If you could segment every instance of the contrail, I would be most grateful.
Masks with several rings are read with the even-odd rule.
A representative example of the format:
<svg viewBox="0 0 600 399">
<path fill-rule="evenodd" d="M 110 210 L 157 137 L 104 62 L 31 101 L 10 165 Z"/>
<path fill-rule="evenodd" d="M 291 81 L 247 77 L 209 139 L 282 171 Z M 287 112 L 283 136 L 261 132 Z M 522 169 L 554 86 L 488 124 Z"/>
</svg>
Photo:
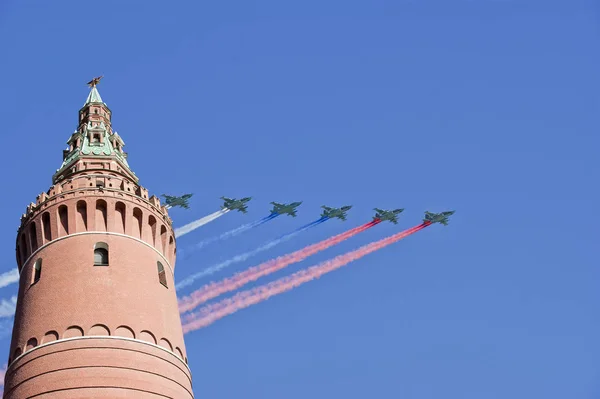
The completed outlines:
<svg viewBox="0 0 600 399">
<path fill-rule="evenodd" d="M 4 380 L 7 369 L 7 364 L 4 364 L 0 370 L 0 395 L 3 395 L 4 384 Z"/>
<path fill-rule="evenodd" d="M 187 254 L 199 249 L 209 244 L 220 240 L 224 240 L 242 233 L 248 230 L 259 226 L 273 219 L 280 215 L 273 213 L 268 216 L 262 218 L 253 222 L 243 225 L 214 237 L 209 238 L 198 243 L 188 249 L 186 247 L 185 256 L 180 253 L 180 259 L 185 259 L 187 256 Z"/>
<path fill-rule="evenodd" d="M 253 256 L 259 253 L 267 250 L 277 245 L 290 239 L 300 233 L 306 230 L 316 226 L 329 219 L 325 217 L 312 222 L 280 237 L 270 241 L 255 249 L 233 257 L 220 263 L 207 268 L 190 276 L 175 285 L 177 290 L 192 284 L 197 279 L 214 273 L 223 269 L 233 264 L 244 261 Z"/>
<path fill-rule="evenodd" d="M 222 294 L 237 289 L 250 282 L 284 268 L 291 264 L 299 262 L 310 256 L 328 248 L 354 236 L 380 223 L 380 220 L 375 220 L 303 248 L 290 254 L 284 255 L 238 273 L 231 277 L 222 280 L 218 282 L 212 282 L 184 297 L 179 300 L 179 306 L 180 314 L 189 311 L 197 307 L 198 305 Z"/>
<path fill-rule="evenodd" d="M 356 250 L 338 256 L 332 259 L 282 278 L 273 282 L 238 293 L 232 297 L 213 304 L 206 305 L 197 312 L 188 314 L 185 318 L 183 329 L 184 334 L 207 326 L 224 317 L 245 308 L 263 301 L 275 295 L 283 293 L 344 266 L 351 262 L 400 240 L 426 227 L 430 224 L 426 222 L 386 238 L 366 245 Z"/>
<path fill-rule="evenodd" d="M 16 294 L 9 299 L 11 300 L 2 299 L 0 302 L 0 318 L 8 317 L 12 317 L 14 315 L 16 308 L 17 298 Z"/>
<path fill-rule="evenodd" d="M 179 228 L 175 228 L 175 238 L 180 237 L 191 232 L 200 227 L 210 222 L 215 220 L 230 211 L 229 209 L 222 209 L 218 211 L 206 216 L 185 225 Z"/>
<path fill-rule="evenodd" d="M 0 274 L 0 288 L 4 287 L 17 282 L 19 281 L 20 277 L 18 269 L 15 268 L 7 272 Z"/>
</svg>

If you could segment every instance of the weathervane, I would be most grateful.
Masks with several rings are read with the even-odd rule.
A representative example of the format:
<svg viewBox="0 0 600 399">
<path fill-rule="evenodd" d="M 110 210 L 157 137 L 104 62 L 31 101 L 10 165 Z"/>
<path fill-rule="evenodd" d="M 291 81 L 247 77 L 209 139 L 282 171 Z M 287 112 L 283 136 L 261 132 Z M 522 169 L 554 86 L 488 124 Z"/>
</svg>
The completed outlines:
<svg viewBox="0 0 600 399">
<path fill-rule="evenodd" d="M 93 88 L 94 87 L 98 84 L 103 77 L 103 74 L 102 76 L 96 77 L 92 79 L 92 80 L 87 83 L 87 85 Z"/>
</svg>

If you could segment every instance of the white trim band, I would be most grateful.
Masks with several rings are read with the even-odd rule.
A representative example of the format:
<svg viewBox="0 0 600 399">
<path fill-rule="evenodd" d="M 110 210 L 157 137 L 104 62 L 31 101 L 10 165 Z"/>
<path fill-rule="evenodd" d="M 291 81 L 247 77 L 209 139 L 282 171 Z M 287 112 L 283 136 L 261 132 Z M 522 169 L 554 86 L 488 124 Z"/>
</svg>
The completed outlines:
<svg viewBox="0 0 600 399">
<path fill-rule="evenodd" d="M 87 339 L 112 339 L 121 340 L 145 344 L 162 350 L 170 354 L 181 361 L 181 362 L 185 367 L 191 375 L 191 371 L 189 367 L 185 362 L 184 359 L 179 358 L 175 353 L 161 346 L 145 341 L 133 338 L 113 336 L 100 336 L 83 336 L 67 338 L 64 338 L 41 344 L 23 353 L 14 359 L 12 361 L 7 367 L 7 371 L 16 361 L 26 355 L 31 353 L 35 350 L 59 343 L 78 340 Z"/>
</svg>

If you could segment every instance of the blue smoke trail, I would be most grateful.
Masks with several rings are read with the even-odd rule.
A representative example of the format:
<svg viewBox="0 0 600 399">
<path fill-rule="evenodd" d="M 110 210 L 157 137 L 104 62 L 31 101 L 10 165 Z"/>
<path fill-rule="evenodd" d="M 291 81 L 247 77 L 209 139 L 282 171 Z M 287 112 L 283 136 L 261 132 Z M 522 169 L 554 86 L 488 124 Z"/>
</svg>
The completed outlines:
<svg viewBox="0 0 600 399">
<path fill-rule="evenodd" d="M 204 276 L 212 274 L 225 268 L 233 264 L 244 261 L 253 256 L 259 253 L 267 250 L 283 242 L 287 241 L 298 234 L 322 223 L 329 219 L 328 217 L 322 217 L 322 218 L 300 227 L 293 231 L 268 242 L 255 249 L 233 257 L 218 264 L 214 265 L 188 277 L 180 282 L 176 284 L 176 289 L 180 289 L 193 283 L 195 280 Z"/>
<path fill-rule="evenodd" d="M 203 240 L 191 247 L 187 248 L 179 253 L 179 259 L 183 260 L 188 257 L 189 253 L 197 251 L 205 246 L 214 242 L 227 239 L 240 234 L 248 230 L 259 226 L 273 219 L 280 215 L 276 213 L 272 213 L 272 214 L 250 223 L 245 224 L 236 228 L 221 234 L 221 235 L 213 237 Z"/>
</svg>

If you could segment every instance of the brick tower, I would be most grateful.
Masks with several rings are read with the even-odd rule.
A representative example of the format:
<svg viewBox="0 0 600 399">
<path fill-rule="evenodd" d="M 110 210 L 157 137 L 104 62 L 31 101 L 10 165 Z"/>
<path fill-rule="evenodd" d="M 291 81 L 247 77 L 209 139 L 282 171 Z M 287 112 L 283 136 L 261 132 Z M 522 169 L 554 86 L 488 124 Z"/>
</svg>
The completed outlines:
<svg viewBox="0 0 600 399">
<path fill-rule="evenodd" d="M 173 277 L 176 249 L 172 221 L 156 196 L 149 196 L 129 167 L 123 141 L 111 127 L 111 112 L 101 98 L 96 86 L 98 78 L 89 83 L 91 90 L 84 105 L 80 110 L 78 127 L 68 140 L 68 149 L 63 151 L 63 163 L 52 178 L 52 187 L 28 206 L 18 231 L 16 251 L 20 280 L 19 292 L 5 382 L 5 398 L 158 398 L 193 398 L 190 370 L 188 366 Z"/>
</svg>

